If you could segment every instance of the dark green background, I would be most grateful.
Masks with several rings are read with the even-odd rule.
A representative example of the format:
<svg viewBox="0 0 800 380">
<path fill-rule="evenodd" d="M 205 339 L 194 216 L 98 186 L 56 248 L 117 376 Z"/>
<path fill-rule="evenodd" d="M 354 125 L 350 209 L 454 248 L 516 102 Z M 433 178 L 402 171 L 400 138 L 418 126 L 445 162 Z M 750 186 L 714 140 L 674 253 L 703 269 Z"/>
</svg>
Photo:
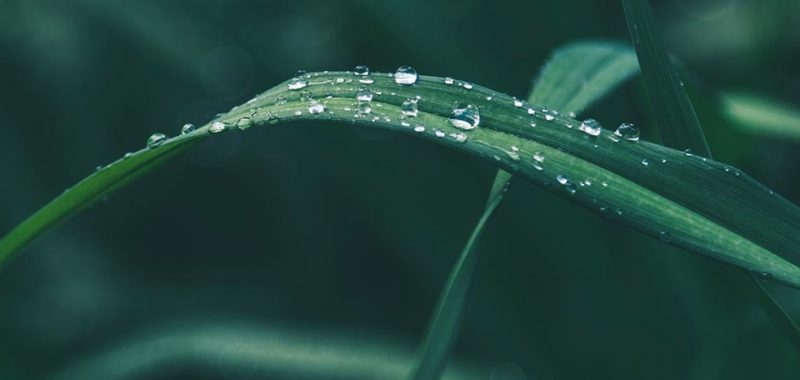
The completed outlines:
<svg viewBox="0 0 800 380">
<path fill-rule="evenodd" d="M 495 169 L 485 163 L 409 136 L 339 125 L 306 123 L 231 133 L 210 140 L 50 232 L 0 272 L 0 379 L 41 378 L 168 326 L 246 326 L 291 334 L 311 332 L 313 344 L 326 345 L 323 331 L 412 350 L 419 341 L 448 272 L 482 210 Z M 0 2 L 0 235 L 98 166 L 142 147 L 147 136 L 158 130 L 173 136 L 186 121 L 200 124 L 293 75 L 296 70 L 347 70 L 360 63 L 385 72 L 407 63 L 423 74 L 457 77 L 524 98 L 536 71 L 554 48 L 577 39 L 628 39 L 621 7 L 616 1 L 407 1 L 88 1 L 7 0 Z M 750 296 L 738 271 L 665 245 L 517 180 L 481 243 L 482 254 L 456 353 L 459 362 L 472 364 L 485 379 L 500 365 L 493 379 L 800 379 L 800 356 Z M 716 91 L 737 88 L 800 104 L 800 5 L 797 1 L 675 0 L 656 3 L 655 12 L 668 47 L 685 64 L 686 78 L 716 158 L 741 168 L 795 202 L 800 201 L 800 152 L 793 140 L 745 135 L 723 122 L 712 100 Z M 657 140 L 638 78 L 585 113 L 610 127 L 624 121 L 638 123 L 647 139 Z M 221 357 L 215 362 L 168 365 L 140 377 L 145 379 L 258 378 L 256 370 L 228 366 Z M 787 308 L 800 318 L 800 293 L 776 288 Z"/>
</svg>

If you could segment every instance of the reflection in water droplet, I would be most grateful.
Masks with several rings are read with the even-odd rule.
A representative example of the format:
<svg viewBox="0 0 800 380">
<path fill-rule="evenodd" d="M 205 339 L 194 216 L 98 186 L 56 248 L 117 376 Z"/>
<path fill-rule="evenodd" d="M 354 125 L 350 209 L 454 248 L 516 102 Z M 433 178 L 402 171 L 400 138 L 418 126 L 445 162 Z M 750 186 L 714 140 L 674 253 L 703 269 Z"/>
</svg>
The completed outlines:
<svg viewBox="0 0 800 380">
<path fill-rule="evenodd" d="M 598 136 L 601 134 L 602 128 L 601 124 L 597 121 L 593 119 L 586 119 L 580 124 L 579 129 L 585 133 L 594 136 Z"/>
<path fill-rule="evenodd" d="M 407 66 L 401 66 L 395 71 L 394 77 L 395 83 L 403 85 L 412 85 L 417 82 L 418 76 L 417 71 L 413 67 Z"/>
<path fill-rule="evenodd" d="M 154 133 L 147 139 L 146 146 L 149 148 L 153 148 L 158 146 L 162 144 L 167 138 L 165 134 L 161 133 Z"/>
<path fill-rule="evenodd" d="M 627 123 L 623 123 L 615 130 L 614 134 L 619 137 L 629 141 L 638 141 L 640 135 L 639 131 L 633 124 Z"/>
<path fill-rule="evenodd" d="M 196 130 L 195 126 L 191 123 L 187 123 L 182 126 L 181 131 L 180 130 L 181 135 L 185 135 L 192 132 Z"/>
<path fill-rule="evenodd" d="M 403 102 L 401 106 L 401 111 L 402 115 L 410 117 L 416 117 L 418 114 L 418 108 L 417 101 L 413 99 L 408 99 Z"/>
<path fill-rule="evenodd" d="M 308 85 L 308 82 L 304 79 L 297 77 L 291 80 L 288 84 L 288 89 L 291 90 L 296 90 L 304 88 Z"/>
<path fill-rule="evenodd" d="M 218 121 L 217 121 L 215 122 L 214 122 L 209 126 L 208 131 L 211 133 L 218 133 L 223 132 L 226 128 L 226 124 L 222 122 Z"/>
<path fill-rule="evenodd" d="M 466 130 L 471 130 L 477 128 L 480 122 L 480 116 L 478 108 L 470 104 L 462 106 L 458 104 L 452 111 L 450 119 L 450 122 L 454 127 Z"/>
</svg>

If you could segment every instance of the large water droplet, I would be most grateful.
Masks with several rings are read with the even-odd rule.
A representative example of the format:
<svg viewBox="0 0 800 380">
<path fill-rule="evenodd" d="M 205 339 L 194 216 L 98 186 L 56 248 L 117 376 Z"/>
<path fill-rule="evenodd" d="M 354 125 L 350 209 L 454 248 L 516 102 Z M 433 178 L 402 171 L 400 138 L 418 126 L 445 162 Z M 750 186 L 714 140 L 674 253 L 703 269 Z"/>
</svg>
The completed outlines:
<svg viewBox="0 0 800 380">
<path fill-rule="evenodd" d="M 320 101 L 312 100 L 309 105 L 309 106 L 308 110 L 310 114 L 319 114 L 325 111 L 326 109 L 325 105 L 321 102 Z"/>
<path fill-rule="evenodd" d="M 418 76 L 417 71 L 413 67 L 407 66 L 400 66 L 396 71 L 394 75 L 394 79 L 397 84 L 406 85 L 412 85 L 417 82 Z"/>
<path fill-rule="evenodd" d="M 583 132 L 592 136 L 598 136 L 601 134 L 602 128 L 601 124 L 597 121 L 593 119 L 585 119 L 579 127 L 579 130 L 583 131 Z"/>
<path fill-rule="evenodd" d="M 223 132 L 226 128 L 226 127 L 225 123 L 219 121 L 215 121 L 217 122 L 214 122 L 209 126 L 208 131 L 211 133 L 218 133 Z"/>
<path fill-rule="evenodd" d="M 418 114 L 418 110 L 417 101 L 412 99 L 409 99 L 404 101 L 401 106 L 401 111 L 402 115 L 412 117 L 416 117 Z"/>
<path fill-rule="evenodd" d="M 633 124 L 627 123 L 623 123 L 615 130 L 614 134 L 619 137 L 629 141 L 638 141 L 640 135 L 639 131 Z"/>
<path fill-rule="evenodd" d="M 373 94 L 368 88 L 364 87 L 361 87 L 357 92 L 356 97 L 358 101 L 368 102 L 372 100 L 373 98 Z"/>
<path fill-rule="evenodd" d="M 354 74 L 357 76 L 365 76 L 369 75 L 370 71 L 370 70 L 367 66 L 363 65 L 359 65 L 354 68 Z"/>
<path fill-rule="evenodd" d="M 471 130 L 477 128 L 480 122 L 480 117 L 478 108 L 470 104 L 464 106 L 458 105 L 453 109 L 450 119 L 450 122 L 454 127 L 466 130 Z"/>
<path fill-rule="evenodd" d="M 161 133 L 154 133 L 147 139 L 146 146 L 149 148 L 153 148 L 158 146 L 162 144 L 167 138 L 165 134 Z"/>
<path fill-rule="evenodd" d="M 195 126 L 191 123 L 185 123 L 181 128 L 181 132 L 180 130 L 181 135 L 184 135 L 192 132 L 196 130 Z"/>
<path fill-rule="evenodd" d="M 309 84 L 306 80 L 299 77 L 296 77 L 291 80 L 288 84 L 288 89 L 291 90 L 298 90 L 304 88 Z"/>
</svg>

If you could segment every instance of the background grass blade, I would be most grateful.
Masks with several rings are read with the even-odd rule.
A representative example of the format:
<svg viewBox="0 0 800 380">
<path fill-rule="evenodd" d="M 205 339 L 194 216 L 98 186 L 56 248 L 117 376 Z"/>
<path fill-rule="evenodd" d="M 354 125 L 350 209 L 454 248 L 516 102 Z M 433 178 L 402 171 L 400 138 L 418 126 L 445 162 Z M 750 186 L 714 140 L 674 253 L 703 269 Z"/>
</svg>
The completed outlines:
<svg viewBox="0 0 800 380">
<path fill-rule="evenodd" d="M 470 154 L 599 213 L 607 215 L 652 236 L 660 237 L 674 245 L 750 270 L 763 273 L 791 286 L 800 287 L 799 253 L 800 209 L 736 169 L 727 165 L 647 142 L 619 141 L 611 131 L 603 130 L 595 137 L 578 130 L 575 119 L 526 103 L 518 108 L 510 97 L 484 87 L 460 82 L 449 84 L 442 78 L 422 76 L 413 86 L 397 85 L 391 75 L 374 73 L 371 87 L 374 97 L 370 113 L 359 113 L 355 95 L 362 86 L 351 72 L 327 72 L 306 75 L 308 86 L 300 90 L 290 90 L 285 82 L 244 105 L 233 109 L 218 120 L 227 130 L 246 129 L 253 126 L 304 120 L 341 122 L 411 134 Z M 132 171 L 138 168 L 118 163 L 102 170 L 63 195 L 57 198 L 13 230 L 0 241 L 0 257 L 7 258 L 21 246 L 48 227 L 40 220 L 53 218 L 52 212 L 65 212 L 64 203 L 89 203 L 99 191 L 103 171 Z M 480 109 L 480 127 L 467 131 L 454 127 L 450 120 L 454 103 L 471 104 Z M 155 148 L 134 153 L 131 157 L 151 158 L 209 134 L 209 126 L 204 126 L 194 133 L 167 141 Z M 413 118 L 401 118 L 401 103 L 419 97 L 419 114 Z M 326 112 L 312 113 L 309 109 L 319 111 L 319 102 L 324 102 Z"/>
<path fill-rule="evenodd" d="M 549 107 L 563 113 L 579 113 L 639 71 L 639 67 L 635 53 L 630 47 L 620 43 L 604 41 L 583 41 L 570 44 L 556 50 L 542 69 L 535 82 L 528 99 L 530 103 Z"/>
<path fill-rule="evenodd" d="M 750 134 L 780 138 L 788 138 L 800 140 L 800 108 L 760 95 L 738 92 L 723 92 L 720 96 L 720 106 L 723 116 L 735 126 L 741 130 Z"/>
<path fill-rule="evenodd" d="M 701 129 L 700 124 L 690 100 L 677 73 L 674 69 L 653 22 L 652 11 L 647 0 L 622 0 L 628 26 L 641 65 L 642 75 L 648 99 L 659 125 L 668 125 L 670 128 L 658 128 L 664 145 L 681 150 L 690 149 L 693 153 L 710 158 L 710 150 Z"/>
<path fill-rule="evenodd" d="M 573 43 L 555 51 L 534 82 L 529 101 L 564 112 L 577 113 L 605 95 L 638 71 L 638 64 L 633 50 L 621 44 L 597 41 Z M 419 380 L 437 378 L 444 367 L 458 334 L 459 325 L 464 311 L 464 304 L 476 267 L 478 252 L 476 245 L 484 228 L 494 211 L 499 205 L 512 177 L 510 173 L 501 169 L 497 172 L 485 210 L 451 272 L 438 302 L 421 347 L 417 366 L 412 377 Z"/>
</svg>

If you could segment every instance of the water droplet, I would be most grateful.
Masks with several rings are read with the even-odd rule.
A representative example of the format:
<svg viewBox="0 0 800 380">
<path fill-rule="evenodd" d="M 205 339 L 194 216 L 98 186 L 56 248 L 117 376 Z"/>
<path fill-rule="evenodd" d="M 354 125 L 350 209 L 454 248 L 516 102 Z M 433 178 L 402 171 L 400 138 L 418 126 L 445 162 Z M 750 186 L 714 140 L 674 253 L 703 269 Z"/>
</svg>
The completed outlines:
<svg viewBox="0 0 800 380">
<path fill-rule="evenodd" d="M 535 110 L 533 108 L 529 108 L 528 107 L 527 112 L 529 115 L 533 115 L 535 114 Z"/>
<path fill-rule="evenodd" d="M 530 125 L 530 127 L 536 127 L 536 123 L 534 122 L 532 122 L 528 125 Z"/>
<path fill-rule="evenodd" d="M 252 122 L 251 118 L 247 117 L 244 117 L 237 120 L 236 125 L 237 129 L 242 130 L 244 130 L 252 126 Z"/>
<path fill-rule="evenodd" d="M 518 152 L 513 150 L 513 146 L 511 151 L 506 151 L 507 156 L 512 160 L 515 161 L 519 161 L 521 160 L 520 156 Z"/>
<path fill-rule="evenodd" d="M 412 99 L 408 99 L 403 102 L 401 106 L 401 111 L 402 115 L 410 117 L 416 117 L 418 114 L 418 110 L 417 101 Z"/>
<path fill-rule="evenodd" d="M 394 77 L 395 83 L 403 85 L 412 85 L 417 82 L 418 76 L 417 71 L 413 67 L 407 66 L 401 66 L 395 71 Z"/>
<path fill-rule="evenodd" d="M 513 105 L 518 108 L 522 107 L 523 106 L 523 102 L 520 100 L 516 98 L 513 98 Z"/>
<path fill-rule="evenodd" d="M 161 133 L 153 133 L 147 140 L 146 146 L 149 148 L 153 148 L 158 146 L 162 144 L 167 138 L 165 134 Z"/>
<path fill-rule="evenodd" d="M 421 125 L 416 125 L 413 130 L 416 132 L 424 132 L 426 128 L 425 127 Z"/>
<path fill-rule="evenodd" d="M 354 75 L 359 76 L 364 76 L 369 75 L 370 71 L 368 67 L 364 65 L 356 65 L 353 71 Z"/>
<path fill-rule="evenodd" d="M 277 96 L 275 104 L 278 105 L 282 105 L 287 103 L 289 101 L 283 96 Z"/>
<path fill-rule="evenodd" d="M 614 134 L 619 137 L 629 141 L 638 141 L 640 135 L 639 131 L 633 124 L 627 123 L 623 123 L 615 130 Z"/>
<path fill-rule="evenodd" d="M 667 242 L 671 240 L 672 238 L 671 233 L 667 231 L 660 231 L 659 234 L 659 239 L 665 242 Z"/>
<path fill-rule="evenodd" d="M 325 105 L 321 102 L 320 101 L 312 100 L 309 105 L 308 110 L 310 114 L 319 114 L 325 111 L 326 109 Z"/>
<path fill-rule="evenodd" d="M 466 134 L 459 132 L 455 132 L 457 133 L 452 133 L 448 135 L 456 141 L 456 142 L 463 143 L 467 141 L 468 137 Z"/>
<path fill-rule="evenodd" d="M 302 115 L 302 111 L 298 110 L 294 112 L 295 117 L 296 116 L 300 116 Z"/>
<path fill-rule="evenodd" d="M 568 183 L 563 186 L 565 186 L 565 190 L 571 195 L 574 195 L 577 191 L 577 187 L 572 183 Z"/>
<path fill-rule="evenodd" d="M 554 120 L 554 116 L 547 114 L 546 116 L 545 114 L 545 119 L 548 121 L 552 121 Z"/>
<path fill-rule="evenodd" d="M 439 129 L 436 129 L 434 132 L 435 136 L 438 137 L 444 137 L 446 133 Z"/>
<path fill-rule="evenodd" d="M 594 119 L 586 119 L 580 124 L 579 129 L 585 133 L 594 136 L 600 136 L 602 129 L 602 127 L 600 123 Z"/>
<path fill-rule="evenodd" d="M 361 87 L 357 92 L 356 97 L 358 101 L 368 102 L 373 100 L 373 93 L 367 88 L 365 87 Z"/>
<path fill-rule="evenodd" d="M 211 133 L 218 133 L 223 132 L 226 128 L 226 127 L 225 123 L 219 121 L 215 121 L 217 122 L 214 122 L 209 126 L 208 131 Z"/>
<path fill-rule="evenodd" d="M 296 77 L 291 80 L 288 85 L 288 89 L 291 90 L 298 90 L 304 88 L 309 84 L 306 80 L 299 77 Z"/>
<path fill-rule="evenodd" d="M 462 82 L 462 87 L 468 90 L 472 89 L 473 87 L 473 85 L 469 83 L 465 83 L 467 82 L 463 83 Z"/>
<path fill-rule="evenodd" d="M 563 175 L 560 174 L 556 176 L 556 179 L 559 184 L 565 185 L 565 184 L 569 183 L 569 182 L 568 178 Z"/>
<path fill-rule="evenodd" d="M 359 102 L 357 106 L 357 110 L 359 114 L 369 114 L 372 110 L 370 102 Z"/>
<path fill-rule="evenodd" d="M 535 161 L 540 163 L 544 161 L 545 160 L 545 156 L 543 154 L 539 152 L 535 152 L 533 156 L 533 158 Z"/>
<path fill-rule="evenodd" d="M 180 130 L 181 135 L 185 135 L 192 132 L 196 130 L 196 127 L 191 123 L 185 123 L 181 128 L 181 132 Z"/>
<path fill-rule="evenodd" d="M 645 158 L 644 157 L 641 161 L 641 164 L 646 167 L 649 166 L 650 162 Z"/>
<path fill-rule="evenodd" d="M 478 127 L 480 121 L 480 117 L 478 108 L 470 104 L 464 106 L 458 105 L 453 109 L 450 119 L 450 122 L 454 127 L 466 130 L 471 130 Z"/>
<path fill-rule="evenodd" d="M 444 79 L 444 83 L 448 85 L 452 85 L 454 83 L 454 79 L 450 77 L 445 77 Z"/>
</svg>

